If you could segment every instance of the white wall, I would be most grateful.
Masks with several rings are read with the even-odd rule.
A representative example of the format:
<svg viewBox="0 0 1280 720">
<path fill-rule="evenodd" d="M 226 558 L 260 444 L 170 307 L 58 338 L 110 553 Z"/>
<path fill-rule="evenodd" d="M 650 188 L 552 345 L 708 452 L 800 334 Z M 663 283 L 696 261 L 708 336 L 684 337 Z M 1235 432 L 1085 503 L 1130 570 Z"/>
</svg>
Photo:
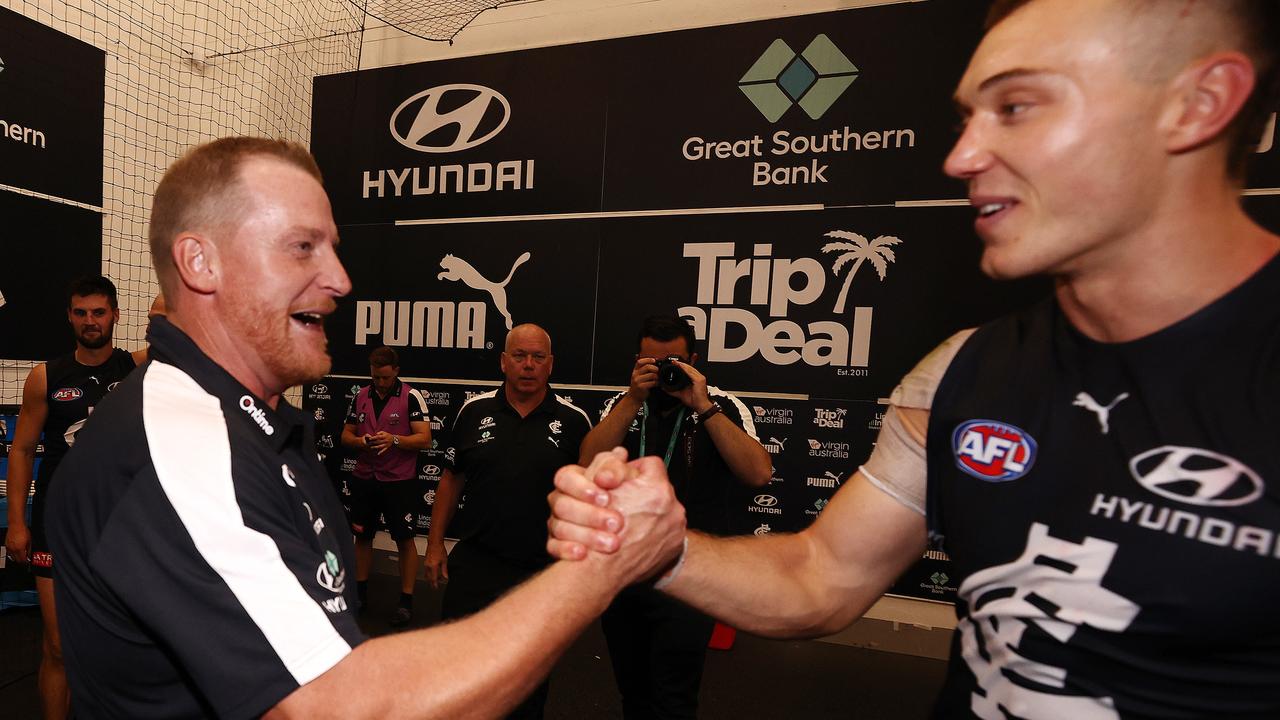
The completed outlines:
<svg viewBox="0 0 1280 720">
<path fill-rule="evenodd" d="M 866 6 L 929 1 L 923 0 L 516 0 L 483 13 L 461 32 L 452 44 L 425 41 L 372 21 L 365 34 L 361 60 L 361 68 L 369 68 L 562 44 L 815 13 Z"/>
</svg>

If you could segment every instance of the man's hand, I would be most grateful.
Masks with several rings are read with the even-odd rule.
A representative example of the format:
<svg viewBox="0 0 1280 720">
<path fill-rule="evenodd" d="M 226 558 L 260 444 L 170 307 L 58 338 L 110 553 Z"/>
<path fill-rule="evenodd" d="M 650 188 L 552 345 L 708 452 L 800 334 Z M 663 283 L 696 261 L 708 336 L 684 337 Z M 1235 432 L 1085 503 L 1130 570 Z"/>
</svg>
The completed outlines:
<svg viewBox="0 0 1280 720">
<path fill-rule="evenodd" d="M 690 364 L 677 360 L 672 361 L 687 375 L 690 381 L 690 385 L 676 392 L 667 393 L 679 400 L 692 411 L 699 413 L 707 411 L 712 405 L 707 388 L 707 378 Z"/>
<path fill-rule="evenodd" d="M 618 448 L 599 454 L 588 468 L 569 466 L 561 469 L 555 478 L 556 490 L 548 497 L 552 512 L 549 527 L 548 552 L 558 559 L 574 560 L 586 557 L 588 549 L 607 554 L 617 552 L 620 562 L 626 563 L 628 581 L 633 582 L 654 574 L 677 556 L 683 543 L 685 528 L 684 508 L 676 500 L 663 463 L 657 457 L 645 457 L 624 465 L 626 450 Z"/>
<path fill-rule="evenodd" d="M 28 563 L 31 540 L 29 529 L 25 523 L 11 525 L 8 530 L 5 541 L 6 552 L 13 561 L 19 563 Z"/>
<path fill-rule="evenodd" d="M 658 367 L 654 358 L 644 357 L 639 357 L 636 361 L 631 377 L 630 385 L 627 393 L 638 401 L 642 403 L 646 400 L 650 392 L 658 383 Z"/>
<path fill-rule="evenodd" d="M 377 455 L 381 455 L 393 446 L 392 435 L 384 431 L 380 431 L 375 434 L 365 436 L 366 446 L 377 451 Z"/>
<path fill-rule="evenodd" d="M 449 578 L 447 552 L 441 543 L 433 543 L 429 542 L 426 549 L 424 565 L 426 579 L 433 589 L 439 589 L 442 584 L 447 584 Z"/>
</svg>

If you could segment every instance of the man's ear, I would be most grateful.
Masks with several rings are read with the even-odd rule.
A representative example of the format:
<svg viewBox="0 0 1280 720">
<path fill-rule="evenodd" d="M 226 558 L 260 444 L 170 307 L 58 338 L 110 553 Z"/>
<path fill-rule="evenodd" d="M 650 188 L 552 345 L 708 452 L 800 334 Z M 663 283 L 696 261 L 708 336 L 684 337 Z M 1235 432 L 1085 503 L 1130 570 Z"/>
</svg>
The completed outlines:
<svg viewBox="0 0 1280 720">
<path fill-rule="evenodd" d="M 173 260 L 180 279 L 190 289 L 201 294 L 211 294 L 217 289 L 220 279 L 220 265 L 217 247 L 206 236 L 191 232 L 184 232 L 177 237 L 172 246 Z"/>
<path fill-rule="evenodd" d="M 1171 81 L 1168 102 L 1160 120 L 1160 130 L 1164 137 L 1167 152 L 1177 154 L 1191 151 L 1218 140 L 1235 119 L 1248 100 L 1257 82 L 1256 74 L 1252 61 L 1243 53 L 1232 51 L 1214 53 L 1191 64 Z"/>
</svg>

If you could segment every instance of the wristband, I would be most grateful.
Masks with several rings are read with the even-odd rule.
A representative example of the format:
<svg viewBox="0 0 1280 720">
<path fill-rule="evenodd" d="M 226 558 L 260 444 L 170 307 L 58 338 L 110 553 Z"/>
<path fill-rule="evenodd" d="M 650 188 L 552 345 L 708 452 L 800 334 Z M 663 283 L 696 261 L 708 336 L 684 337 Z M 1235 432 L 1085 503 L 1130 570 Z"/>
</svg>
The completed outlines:
<svg viewBox="0 0 1280 720">
<path fill-rule="evenodd" d="M 703 424 L 708 420 L 723 411 L 723 409 L 718 402 L 713 401 L 711 407 L 704 412 L 696 414 L 696 420 L 697 424 Z"/>
<path fill-rule="evenodd" d="M 682 568 L 686 558 L 689 543 L 687 534 L 684 538 L 681 553 L 673 566 L 656 581 L 652 587 L 656 590 L 662 590 L 669 586 L 675 579 Z"/>
</svg>

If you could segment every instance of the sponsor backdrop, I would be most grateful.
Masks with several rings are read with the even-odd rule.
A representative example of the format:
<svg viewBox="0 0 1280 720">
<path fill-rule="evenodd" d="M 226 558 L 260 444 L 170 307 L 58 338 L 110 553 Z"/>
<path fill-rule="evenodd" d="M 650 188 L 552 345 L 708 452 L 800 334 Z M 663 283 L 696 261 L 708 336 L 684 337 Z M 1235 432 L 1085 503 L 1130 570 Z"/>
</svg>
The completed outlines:
<svg viewBox="0 0 1280 720">
<path fill-rule="evenodd" d="M 364 377 L 369 350 L 383 343 L 398 348 L 405 375 L 451 379 L 428 386 L 439 439 L 468 394 L 492 388 L 505 330 L 528 320 L 547 326 L 555 341 L 555 381 L 576 386 L 568 394 L 591 415 L 631 373 L 637 324 L 646 314 L 675 311 L 693 321 L 706 376 L 744 400 L 775 463 L 773 482 L 732 500 L 741 508 L 737 532 L 760 534 L 800 529 L 810 523 L 869 453 L 885 407 L 879 402 L 914 363 L 947 335 L 1044 296 L 1046 282 L 992 283 L 977 271 L 978 246 L 963 186 L 939 170 L 955 136 L 951 93 L 980 34 L 981 13 L 967 4 L 934 0 L 393 67 L 316 78 L 312 138 L 344 241 L 340 250 L 356 288 L 328 325 L 337 374 Z M 334 377 L 307 389 L 303 400 L 322 422 L 321 449 L 339 481 L 350 461 L 336 445 L 355 379 Z M 1265 222 L 1280 226 L 1279 199 L 1263 189 L 1280 185 L 1271 126 L 1250 181 L 1249 209 Z M 893 591 L 943 601 L 954 597 L 945 558 L 933 554 L 904 576 Z M 424 498 L 432 501 L 438 461 L 423 453 Z"/>
<path fill-rule="evenodd" d="M 105 55 L 102 51 L 0 7 L 0 217 L 21 220 L 0 226 L 0 245 L 6 257 L 0 264 L 0 357 L 16 360 L 44 360 L 71 348 L 65 320 L 65 288 L 78 275 L 100 272 L 101 258 Z"/>
</svg>

